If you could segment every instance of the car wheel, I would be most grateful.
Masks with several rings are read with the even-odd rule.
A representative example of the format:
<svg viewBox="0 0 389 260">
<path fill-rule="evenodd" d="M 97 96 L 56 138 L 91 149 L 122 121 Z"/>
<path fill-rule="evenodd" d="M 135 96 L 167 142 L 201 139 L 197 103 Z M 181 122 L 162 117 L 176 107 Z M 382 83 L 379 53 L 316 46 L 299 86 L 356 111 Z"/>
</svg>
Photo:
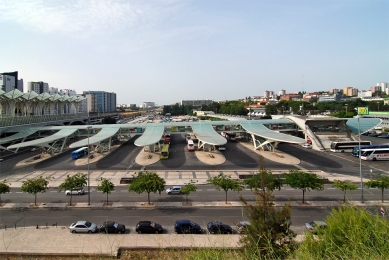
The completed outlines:
<svg viewBox="0 0 389 260">
<path fill-rule="evenodd" d="M 138 230 L 138 234 L 141 234 L 143 232 L 139 231 Z"/>
<path fill-rule="evenodd" d="M 72 233 L 76 233 L 76 230 L 72 230 Z"/>
<path fill-rule="evenodd" d="M 171 192 L 168 192 L 168 195 L 171 195 Z"/>
<path fill-rule="evenodd" d="M 69 194 L 71 193 L 66 193 L 67 196 L 71 195 Z"/>
<path fill-rule="evenodd" d="M 80 195 L 82 193 L 79 192 L 76 194 Z"/>
<path fill-rule="evenodd" d="M 155 234 L 159 234 L 159 231 L 155 231 Z"/>
<path fill-rule="evenodd" d="M 88 233 L 92 233 L 91 229 L 90 231 L 89 229 Z"/>
</svg>

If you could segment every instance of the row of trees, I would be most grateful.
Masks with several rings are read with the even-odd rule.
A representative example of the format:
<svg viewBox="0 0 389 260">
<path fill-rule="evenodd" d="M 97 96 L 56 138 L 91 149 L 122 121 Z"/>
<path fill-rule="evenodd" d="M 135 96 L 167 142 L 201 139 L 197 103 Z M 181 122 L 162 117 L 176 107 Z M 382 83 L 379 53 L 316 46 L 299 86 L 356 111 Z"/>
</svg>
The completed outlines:
<svg viewBox="0 0 389 260">
<path fill-rule="evenodd" d="M 290 170 L 289 173 L 285 173 L 283 179 L 272 174 L 271 170 L 262 170 L 262 171 L 243 181 L 232 179 L 231 176 L 220 174 L 207 180 L 211 184 L 215 185 L 216 189 L 225 191 L 225 203 L 228 203 L 227 195 L 229 190 L 236 191 L 241 191 L 245 185 L 254 190 L 264 187 L 272 192 L 276 189 L 280 190 L 284 184 L 288 184 L 292 188 L 301 190 L 303 194 L 302 203 L 305 203 L 305 193 L 311 190 L 315 190 L 319 191 L 323 190 L 323 183 L 321 178 L 317 175 L 304 172 L 300 170 Z M 165 180 L 153 172 L 142 171 L 134 175 L 133 181 L 129 186 L 128 191 L 140 194 L 146 192 L 148 195 L 148 202 L 150 205 L 150 193 L 161 193 L 165 188 Z M 34 203 L 36 206 L 37 194 L 46 192 L 49 182 L 53 178 L 39 176 L 38 178 L 32 179 L 28 179 L 22 182 L 21 191 L 34 195 Z M 87 174 L 78 173 L 74 175 L 67 175 L 63 183 L 60 184 L 58 191 L 78 189 L 87 185 Z M 381 190 L 381 201 L 384 202 L 384 190 L 389 188 L 389 176 L 380 176 L 366 182 L 365 185 L 370 188 L 377 188 Z M 98 190 L 107 195 L 107 204 L 108 202 L 108 195 L 115 189 L 115 185 L 109 180 L 101 177 L 98 181 L 97 191 Z M 333 186 L 344 192 L 344 203 L 346 200 L 346 192 L 349 190 L 355 190 L 359 187 L 349 181 L 335 180 Z M 195 182 L 193 180 L 185 184 L 182 189 L 182 193 L 186 195 L 186 201 L 188 195 L 196 190 Z M 10 191 L 10 185 L 6 180 L 0 181 L 0 195 Z M 72 193 L 70 193 L 70 206 L 72 203 Z"/>
<path fill-rule="evenodd" d="M 266 102 L 260 103 L 261 105 L 265 106 L 266 115 L 287 114 L 291 112 L 294 114 L 309 113 L 314 114 L 318 114 L 329 111 L 332 114 L 338 117 L 353 117 L 356 113 L 356 107 L 368 107 L 370 111 L 389 111 L 389 105 L 384 103 L 383 101 L 378 101 L 374 102 L 364 101 L 359 98 L 354 101 L 338 102 L 319 102 L 319 103 L 312 101 L 311 102 L 290 100 L 291 101 L 282 100 L 275 104 L 266 104 Z M 189 105 L 182 106 L 179 104 L 164 106 L 163 110 L 163 114 L 170 113 L 173 115 L 193 115 L 191 110 L 196 109 L 203 111 L 212 111 L 215 113 L 237 115 L 248 115 L 248 109 L 246 108 L 255 103 L 254 102 L 246 99 L 246 101 L 227 101 L 223 103 L 213 102 L 208 105 L 195 106 Z M 303 107 L 301 112 L 301 106 Z"/>
</svg>

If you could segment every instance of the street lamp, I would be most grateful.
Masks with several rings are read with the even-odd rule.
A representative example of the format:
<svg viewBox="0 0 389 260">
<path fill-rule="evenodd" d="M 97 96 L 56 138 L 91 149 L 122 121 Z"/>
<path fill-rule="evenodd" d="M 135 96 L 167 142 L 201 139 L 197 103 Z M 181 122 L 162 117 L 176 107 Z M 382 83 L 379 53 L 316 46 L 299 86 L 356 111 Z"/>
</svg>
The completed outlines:
<svg viewBox="0 0 389 260">
<path fill-rule="evenodd" d="M 90 156 L 89 139 L 89 132 L 92 127 L 93 126 L 90 125 L 86 126 L 86 128 L 88 132 L 87 139 L 88 137 L 88 205 L 90 205 L 90 164 L 89 159 L 90 161 Z"/>
<path fill-rule="evenodd" d="M 360 174 L 360 178 L 361 184 L 360 182 L 361 188 L 361 203 L 364 203 L 364 197 L 363 184 L 362 171 L 361 154 L 361 141 L 360 124 L 360 116 L 358 112 L 358 128 L 359 144 L 359 158 Z"/>
</svg>

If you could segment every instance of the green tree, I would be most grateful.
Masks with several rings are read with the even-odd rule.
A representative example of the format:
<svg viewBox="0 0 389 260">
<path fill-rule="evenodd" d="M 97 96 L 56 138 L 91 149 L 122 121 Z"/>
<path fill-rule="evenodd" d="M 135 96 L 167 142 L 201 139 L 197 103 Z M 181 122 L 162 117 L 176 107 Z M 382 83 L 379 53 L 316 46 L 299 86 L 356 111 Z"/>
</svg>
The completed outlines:
<svg viewBox="0 0 389 260">
<path fill-rule="evenodd" d="M 34 205 L 36 205 L 37 193 L 45 193 L 48 188 L 49 181 L 52 179 L 49 177 L 44 178 L 41 176 L 37 177 L 39 178 L 31 179 L 27 179 L 25 182 L 24 180 L 21 187 L 21 191 L 26 192 L 30 194 L 34 194 L 35 199 L 34 201 Z"/>
<path fill-rule="evenodd" d="M 2 194 L 9 193 L 10 191 L 10 185 L 6 180 L 5 178 L 4 180 L 0 182 L 0 197 L 1 195 Z M 0 198 L 0 207 L 1 205 L 1 196 Z"/>
<path fill-rule="evenodd" d="M 83 187 L 87 185 L 87 174 L 79 173 L 76 174 L 72 176 L 68 175 L 67 176 L 62 184 L 61 182 L 59 186 L 58 192 L 61 192 L 63 190 L 69 190 L 78 189 Z M 70 192 L 70 200 L 69 205 L 72 205 L 72 192 Z"/>
<path fill-rule="evenodd" d="M 195 184 L 197 181 L 196 182 L 192 180 L 191 179 L 189 183 L 184 183 L 186 184 L 182 187 L 181 192 L 186 195 L 186 202 L 187 204 L 187 199 L 188 195 L 192 192 L 196 192 L 197 188 Z"/>
<path fill-rule="evenodd" d="M 260 170 L 260 171 L 249 178 L 244 180 L 243 183 L 253 190 L 254 189 L 264 187 L 270 190 L 270 191 L 274 191 L 276 189 L 280 190 L 283 185 L 283 181 L 281 178 L 274 176 L 270 170 Z"/>
<path fill-rule="evenodd" d="M 345 204 L 346 200 L 346 194 L 347 190 L 355 190 L 359 187 L 358 186 L 354 184 L 347 180 L 345 181 L 335 180 L 333 186 L 334 187 L 344 192 L 344 199 L 343 201 Z"/>
<path fill-rule="evenodd" d="M 225 192 L 225 202 L 227 205 L 227 194 L 228 190 L 238 191 L 242 190 L 242 185 L 240 181 L 232 179 L 230 175 L 228 176 L 225 175 L 221 173 L 217 176 L 215 176 L 207 180 L 207 182 L 212 184 L 215 185 L 217 190 L 224 190 Z"/>
<path fill-rule="evenodd" d="M 303 192 L 303 196 L 302 203 L 304 203 L 305 193 L 306 191 L 315 190 L 320 191 L 324 189 L 322 181 L 319 177 L 318 175 L 314 174 L 307 173 L 300 170 L 290 170 L 289 173 L 285 173 L 285 182 L 290 185 L 290 187 L 297 189 L 301 189 Z"/>
<path fill-rule="evenodd" d="M 378 176 L 378 177 L 368 181 L 365 185 L 370 188 L 377 188 L 381 189 L 381 201 L 384 202 L 384 191 L 385 189 L 389 189 L 389 176 Z"/>
<path fill-rule="evenodd" d="M 107 205 L 108 203 L 108 194 L 109 194 L 113 191 L 114 191 L 115 186 L 112 182 L 107 179 L 101 177 L 100 180 L 97 180 L 98 182 L 97 190 L 107 194 Z"/>
<path fill-rule="evenodd" d="M 142 171 L 137 174 L 134 174 L 134 178 L 133 182 L 129 185 L 129 192 L 134 192 L 140 194 L 144 192 L 147 192 L 148 196 L 148 204 L 150 204 L 150 193 L 152 192 L 154 193 L 159 192 L 159 194 L 164 190 L 165 182 L 165 180 L 157 175 L 155 172 Z"/>
<path fill-rule="evenodd" d="M 260 169 L 258 173 L 259 177 L 255 177 L 256 180 L 252 186 L 252 191 L 255 198 L 255 203 L 249 202 L 242 196 L 240 196 L 246 215 L 251 224 L 250 226 L 247 226 L 245 235 L 242 236 L 240 241 L 243 245 L 244 250 L 251 256 L 255 255 L 257 259 L 283 259 L 290 252 L 292 244 L 290 238 L 294 234 L 290 232 L 291 218 L 291 208 L 289 203 L 282 207 L 275 207 L 273 191 L 274 187 L 274 180 L 269 170 L 266 170 L 264 166 L 264 158 L 260 155 Z"/>
</svg>

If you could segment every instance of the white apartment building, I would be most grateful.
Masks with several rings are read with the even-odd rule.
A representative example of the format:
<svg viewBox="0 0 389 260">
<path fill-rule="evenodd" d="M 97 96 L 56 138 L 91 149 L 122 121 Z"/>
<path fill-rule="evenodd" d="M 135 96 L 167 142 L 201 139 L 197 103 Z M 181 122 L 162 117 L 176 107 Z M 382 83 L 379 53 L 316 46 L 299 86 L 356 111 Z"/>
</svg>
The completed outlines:
<svg viewBox="0 0 389 260">
<path fill-rule="evenodd" d="M 362 90 L 358 92 L 358 97 L 362 99 L 365 98 L 371 98 L 372 96 L 372 92 L 371 90 L 365 91 L 367 90 Z"/>
</svg>

